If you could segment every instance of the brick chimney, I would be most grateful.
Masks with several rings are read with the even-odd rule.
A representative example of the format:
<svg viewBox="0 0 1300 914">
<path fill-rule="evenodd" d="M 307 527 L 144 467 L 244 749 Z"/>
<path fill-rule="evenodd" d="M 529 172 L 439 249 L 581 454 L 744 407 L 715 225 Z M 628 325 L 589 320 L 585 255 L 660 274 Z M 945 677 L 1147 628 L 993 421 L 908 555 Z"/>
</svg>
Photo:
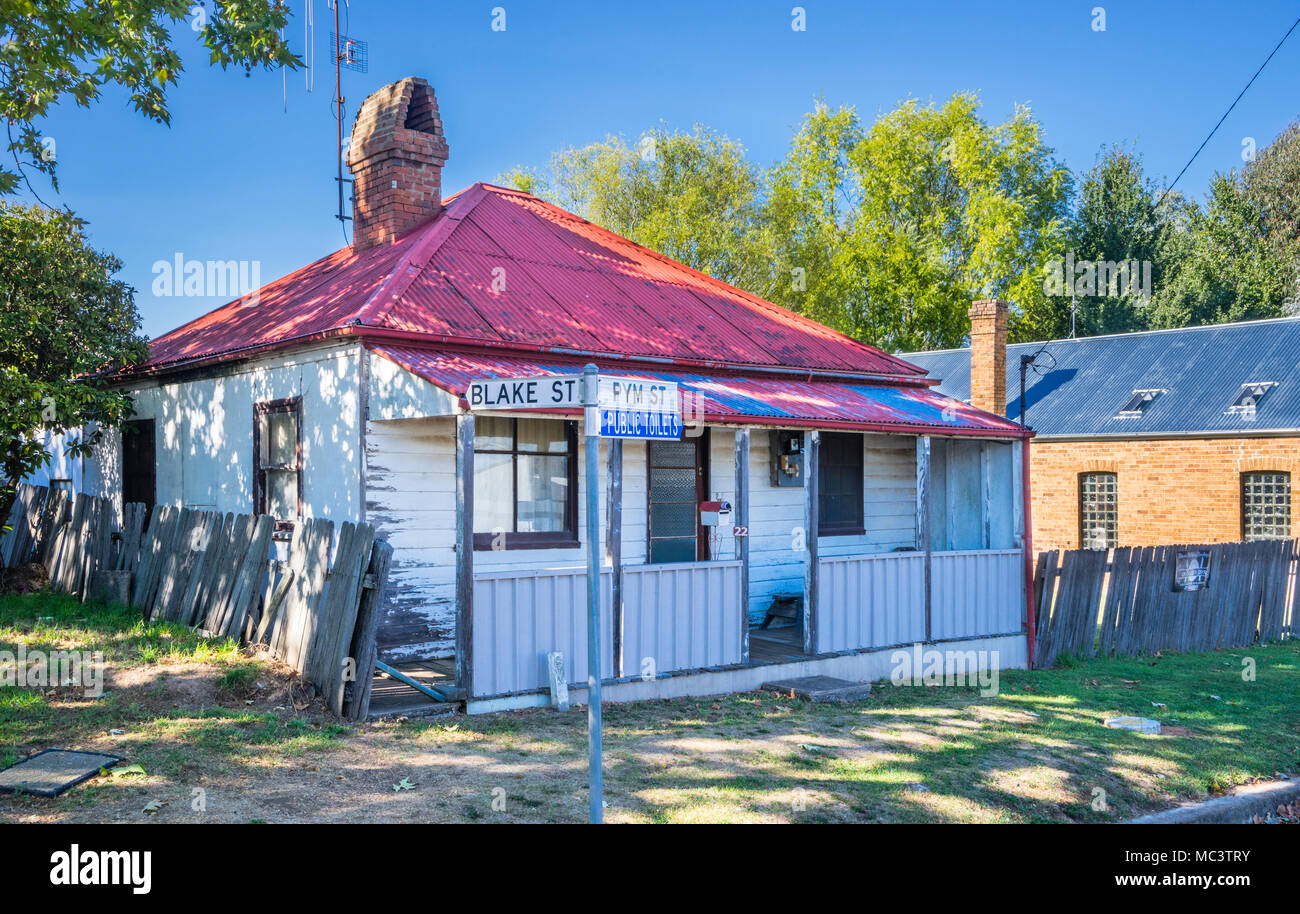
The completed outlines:
<svg viewBox="0 0 1300 914">
<path fill-rule="evenodd" d="M 391 242 L 396 236 L 436 215 L 441 209 L 441 170 L 448 157 L 448 146 L 445 140 L 434 91 L 422 77 L 408 77 L 375 91 L 360 105 L 351 135 L 346 162 L 354 177 L 353 196 L 354 250 L 360 251 Z"/>
<path fill-rule="evenodd" d="M 1001 299 L 975 300 L 968 309 L 971 322 L 971 403 L 978 408 L 1001 415 L 1006 413 L 1006 364 L 1009 303 Z"/>
</svg>

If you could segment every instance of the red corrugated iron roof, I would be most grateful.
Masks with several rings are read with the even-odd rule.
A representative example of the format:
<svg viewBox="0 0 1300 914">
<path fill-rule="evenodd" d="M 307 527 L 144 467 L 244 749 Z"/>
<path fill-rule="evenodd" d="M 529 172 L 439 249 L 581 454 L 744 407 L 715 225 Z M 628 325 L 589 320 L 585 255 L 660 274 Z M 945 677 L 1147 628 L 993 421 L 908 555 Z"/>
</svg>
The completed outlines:
<svg viewBox="0 0 1300 914">
<path fill-rule="evenodd" d="M 528 194 L 478 183 L 447 201 L 443 212 L 392 244 L 358 253 L 347 247 L 154 340 L 146 370 L 342 333 L 376 336 L 411 334 L 414 341 L 517 351 L 576 353 L 645 362 L 664 360 L 691 367 L 779 368 L 883 376 L 925 384 L 923 370 L 648 250 Z"/>
<path fill-rule="evenodd" d="M 922 386 L 820 381 L 734 373 L 696 374 L 685 371 L 629 370 L 624 364 L 596 361 L 599 368 L 626 376 L 675 381 L 683 394 L 683 414 L 689 419 L 713 423 L 746 423 L 793 427 L 843 428 L 924 434 L 1023 437 L 1031 433 L 1018 424 Z M 463 396 L 471 380 L 494 377 L 533 377 L 579 373 L 585 361 L 580 359 L 541 360 L 489 353 L 379 344 L 369 346 L 372 351 L 457 396 Z"/>
</svg>

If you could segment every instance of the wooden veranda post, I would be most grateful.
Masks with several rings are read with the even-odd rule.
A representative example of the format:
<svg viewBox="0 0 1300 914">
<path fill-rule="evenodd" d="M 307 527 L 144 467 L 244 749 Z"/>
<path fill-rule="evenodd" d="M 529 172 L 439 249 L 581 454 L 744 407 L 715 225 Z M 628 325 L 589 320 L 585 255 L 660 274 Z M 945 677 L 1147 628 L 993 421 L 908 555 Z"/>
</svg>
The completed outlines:
<svg viewBox="0 0 1300 914">
<path fill-rule="evenodd" d="M 819 579 L 818 535 L 819 521 L 818 463 L 820 443 L 818 430 L 809 430 L 806 434 L 806 445 L 804 450 L 805 506 L 805 537 L 807 556 L 804 571 L 803 646 L 804 653 L 810 655 L 816 652 L 818 615 L 817 611 Z"/>
<path fill-rule="evenodd" d="M 456 675 L 458 688 L 463 689 L 466 697 L 472 697 L 473 587 L 473 564 L 474 538 L 473 533 L 475 418 L 473 413 L 463 413 L 456 416 L 457 442 L 456 463 Z"/>
<path fill-rule="evenodd" d="M 929 436 L 920 436 L 917 440 L 916 477 L 917 521 L 916 520 L 918 550 L 924 552 L 924 598 L 925 639 L 928 643 L 931 639 L 931 561 L 932 557 L 930 468 L 931 440 Z"/>
<path fill-rule="evenodd" d="M 611 566 L 612 643 L 613 651 L 614 675 L 621 678 L 624 674 L 623 641 L 623 577 L 621 555 L 623 439 L 611 438 L 608 442 L 608 498 L 607 511 L 608 525 L 606 549 L 606 556 Z"/>
<path fill-rule="evenodd" d="M 749 638 L 749 486 L 749 472 L 750 429 L 738 428 L 735 434 L 735 505 L 734 511 L 736 532 L 735 540 L 737 556 L 740 562 L 739 603 L 740 609 L 741 663 L 747 663 L 750 655 Z"/>
</svg>

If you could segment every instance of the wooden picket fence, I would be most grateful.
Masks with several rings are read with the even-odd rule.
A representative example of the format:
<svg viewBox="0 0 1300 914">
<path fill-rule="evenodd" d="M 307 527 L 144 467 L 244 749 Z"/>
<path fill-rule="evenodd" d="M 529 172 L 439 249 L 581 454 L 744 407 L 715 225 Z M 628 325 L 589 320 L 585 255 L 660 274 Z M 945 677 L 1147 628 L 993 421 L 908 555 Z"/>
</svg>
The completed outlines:
<svg viewBox="0 0 1300 914">
<path fill-rule="evenodd" d="M 333 521 L 311 518 L 295 524 L 286 562 L 272 560 L 273 518 L 159 505 L 146 527 L 146 506 L 128 503 L 119 526 L 112 500 L 84 495 L 72 499 L 65 491 L 25 485 L 20 487 L 0 543 L 0 563 L 9 568 L 35 561 L 45 565 L 53 590 L 83 599 L 94 597 L 105 576 L 125 575 L 130 604 L 147 620 L 169 621 L 196 627 L 211 635 L 267 644 L 273 653 L 317 686 L 331 711 L 351 719 L 364 719 L 368 711 L 376 652 L 375 635 L 393 549 L 369 525 L 346 522 L 339 527 L 336 549 Z"/>
<path fill-rule="evenodd" d="M 1300 635 L 1295 606 L 1297 543 L 1293 540 L 1197 545 L 1170 545 L 1094 550 L 1049 551 L 1039 554 L 1035 582 L 1038 627 L 1034 667 L 1051 668 L 1063 653 L 1078 656 L 1134 656 L 1163 650 L 1196 651 L 1235 647 Z M 1202 588 L 1188 591 L 1174 587 L 1180 555 L 1208 553 L 1208 578 Z"/>
</svg>

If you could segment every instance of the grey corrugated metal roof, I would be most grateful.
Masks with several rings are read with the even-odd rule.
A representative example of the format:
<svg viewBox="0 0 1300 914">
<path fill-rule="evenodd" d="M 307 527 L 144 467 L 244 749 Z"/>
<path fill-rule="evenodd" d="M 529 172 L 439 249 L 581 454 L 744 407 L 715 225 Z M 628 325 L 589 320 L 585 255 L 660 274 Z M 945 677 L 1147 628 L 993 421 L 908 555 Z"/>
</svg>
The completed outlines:
<svg viewBox="0 0 1300 914">
<path fill-rule="evenodd" d="M 1044 347 L 1057 361 L 1054 369 L 1041 377 L 1031 370 L 1026 377 L 1026 421 L 1043 436 L 1133 436 L 1206 433 L 1246 434 L 1300 429 L 1300 317 L 1155 331 L 1009 345 L 1006 365 L 1009 418 L 1019 415 L 1019 357 Z M 970 400 L 970 349 L 902 354 L 903 358 L 926 369 L 930 377 L 941 379 L 938 390 L 956 398 Z M 1227 411 L 1244 383 L 1278 382 L 1258 404 L 1253 417 Z M 1165 389 L 1139 416 L 1120 418 L 1117 413 L 1136 390 Z"/>
</svg>

